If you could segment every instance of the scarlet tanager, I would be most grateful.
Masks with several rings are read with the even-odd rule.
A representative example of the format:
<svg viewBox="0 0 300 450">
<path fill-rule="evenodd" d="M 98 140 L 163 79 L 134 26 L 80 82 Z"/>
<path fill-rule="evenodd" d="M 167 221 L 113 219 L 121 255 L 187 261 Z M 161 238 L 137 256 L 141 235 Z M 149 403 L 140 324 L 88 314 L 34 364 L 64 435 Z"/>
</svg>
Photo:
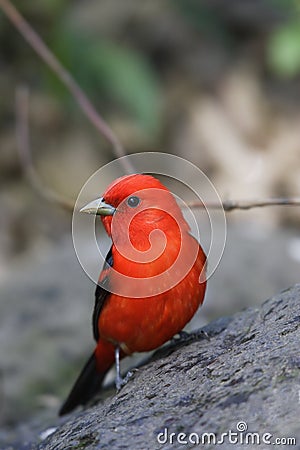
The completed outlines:
<svg viewBox="0 0 300 450">
<path fill-rule="evenodd" d="M 95 295 L 95 303 L 93 315 L 93 332 L 96 343 L 96 348 L 84 367 L 68 397 L 60 410 L 60 415 L 68 413 L 77 406 L 86 404 L 100 389 L 105 375 L 115 362 L 117 370 L 116 385 L 118 389 L 122 384 L 119 367 L 119 359 L 134 352 L 143 352 L 155 349 L 169 340 L 183 329 L 203 302 L 206 288 L 205 271 L 206 257 L 199 243 L 190 233 L 190 229 L 173 195 L 159 180 L 149 175 L 133 174 L 116 179 L 107 189 L 102 198 L 95 200 L 84 207 L 81 211 L 100 216 L 103 225 L 112 242 L 100 275 Z"/>
</svg>

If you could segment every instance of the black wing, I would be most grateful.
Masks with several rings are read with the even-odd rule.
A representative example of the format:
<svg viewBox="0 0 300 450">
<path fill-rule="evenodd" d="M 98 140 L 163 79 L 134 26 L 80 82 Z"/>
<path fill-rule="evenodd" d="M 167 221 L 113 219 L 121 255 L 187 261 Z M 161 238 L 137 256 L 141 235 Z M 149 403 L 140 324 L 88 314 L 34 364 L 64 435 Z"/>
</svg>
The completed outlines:
<svg viewBox="0 0 300 450">
<path fill-rule="evenodd" d="M 101 286 L 97 285 L 95 296 L 95 303 L 92 320 L 93 328 L 93 334 L 96 341 L 100 340 L 99 339 L 99 335 L 98 324 L 99 316 L 104 305 L 106 299 L 110 292 L 106 290 L 104 286 L 108 286 L 109 280 L 108 273 L 109 275 L 109 270 L 113 265 L 112 247 L 111 247 L 106 257 L 105 261 L 100 277 L 101 282 Z"/>
</svg>

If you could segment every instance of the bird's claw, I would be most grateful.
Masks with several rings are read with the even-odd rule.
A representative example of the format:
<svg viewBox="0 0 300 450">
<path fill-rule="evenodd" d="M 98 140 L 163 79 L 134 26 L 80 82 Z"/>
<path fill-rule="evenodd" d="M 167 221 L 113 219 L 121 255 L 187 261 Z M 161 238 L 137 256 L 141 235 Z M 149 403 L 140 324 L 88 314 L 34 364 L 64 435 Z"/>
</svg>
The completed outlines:
<svg viewBox="0 0 300 450">
<path fill-rule="evenodd" d="M 127 383 L 133 376 L 136 371 L 138 371 L 138 369 L 131 369 L 131 370 L 127 372 L 126 376 L 123 379 L 121 376 L 117 376 L 116 381 L 116 388 L 118 394 L 124 385 L 125 386 Z"/>
<path fill-rule="evenodd" d="M 206 331 L 202 330 L 201 330 L 197 332 L 193 332 L 189 333 L 185 331 L 179 331 L 181 332 L 177 333 L 178 337 L 176 337 L 174 336 L 171 341 L 172 345 L 173 344 L 183 343 L 193 339 L 206 338 L 204 339 L 210 340 L 210 336 L 209 335 Z"/>
<path fill-rule="evenodd" d="M 206 331 L 202 330 L 201 329 L 198 335 L 200 337 L 202 337 L 209 341 L 210 340 L 210 336 L 209 335 Z"/>
<path fill-rule="evenodd" d="M 171 339 L 171 343 L 174 344 L 176 344 L 180 342 L 184 342 L 190 339 L 191 335 L 191 334 L 185 331 L 179 331 L 181 332 L 177 333 L 178 337 L 176 337 L 176 335 Z"/>
</svg>

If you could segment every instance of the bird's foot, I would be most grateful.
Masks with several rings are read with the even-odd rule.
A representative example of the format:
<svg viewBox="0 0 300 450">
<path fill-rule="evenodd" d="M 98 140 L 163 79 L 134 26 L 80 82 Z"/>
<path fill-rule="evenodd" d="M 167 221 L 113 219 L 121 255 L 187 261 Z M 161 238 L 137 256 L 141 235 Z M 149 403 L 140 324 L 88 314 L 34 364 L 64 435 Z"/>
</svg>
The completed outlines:
<svg viewBox="0 0 300 450">
<path fill-rule="evenodd" d="M 208 340 L 210 340 L 210 337 L 207 332 L 202 329 L 203 330 L 201 330 L 197 332 L 193 332 L 189 333 L 185 331 L 181 331 L 171 339 L 171 344 L 175 344 L 174 345 L 181 343 L 187 342 L 194 339 L 204 338 Z"/>
<path fill-rule="evenodd" d="M 117 394 L 120 391 L 123 385 L 123 378 L 118 374 L 117 374 L 115 382 Z"/>
<path fill-rule="evenodd" d="M 204 338 L 209 341 L 210 339 L 210 337 L 208 333 L 202 329 L 202 331 L 201 329 L 197 335 L 199 337 Z"/>
<path fill-rule="evenodd" d="M 175 335 L 171 340 L 171 341 L 172 344 L 176 344 L 181 342 L 185 342 L 189 340 L 190 339 L 192 335 L 189 333 L 185 331 L 181 331 Z"/>
<path fill-rule="evenodd" d="M 135 368 L 127 372 L 126 376 L 123 379 L 120 375 L 116 377 L 116 386 L 117 394 L 122 388 L 122 387 L 126 385 L 128 381 L 132 378 L 135 372 L 139 370 Z"/>
<path fill-rule="evenodd" d="M 188 340 L 199 340 L 204 338 L 205 339 L 209 341 L 210 340 L 210 336 L 209 335 L 205 330 L 201 329 L 199 331 L 195 331 L 190 333 L 186 333 L 187 336 L 183 337 L 183 341 Z"/>
</svg>

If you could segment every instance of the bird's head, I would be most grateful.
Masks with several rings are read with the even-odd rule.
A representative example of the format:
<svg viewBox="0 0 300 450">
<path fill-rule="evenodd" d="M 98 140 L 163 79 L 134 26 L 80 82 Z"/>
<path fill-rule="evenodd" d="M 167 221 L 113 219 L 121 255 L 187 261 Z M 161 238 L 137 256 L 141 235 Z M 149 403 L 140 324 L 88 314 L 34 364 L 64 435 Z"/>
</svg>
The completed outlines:
<svg viewBox="0 0 300 450">
<path fill-rule="evenodd" d="M 173 228 L 180 228 L 181 232 L 189 228 L 175 199 L 169 190 L 157 179 L 150 175 L 136 174 L 132 174 L 116 179 L 113 183 L 109 185 L 102 197 L 91 202 L 81 209 L 82 212 L 99 215 L 108 234 L 114 241 L 123 234 L 129 236 L 133 236 L 138 239 L 156 229 L 167 231 Z M 119 225 L 114 228 L 114 223 Z"/>
</svg>

